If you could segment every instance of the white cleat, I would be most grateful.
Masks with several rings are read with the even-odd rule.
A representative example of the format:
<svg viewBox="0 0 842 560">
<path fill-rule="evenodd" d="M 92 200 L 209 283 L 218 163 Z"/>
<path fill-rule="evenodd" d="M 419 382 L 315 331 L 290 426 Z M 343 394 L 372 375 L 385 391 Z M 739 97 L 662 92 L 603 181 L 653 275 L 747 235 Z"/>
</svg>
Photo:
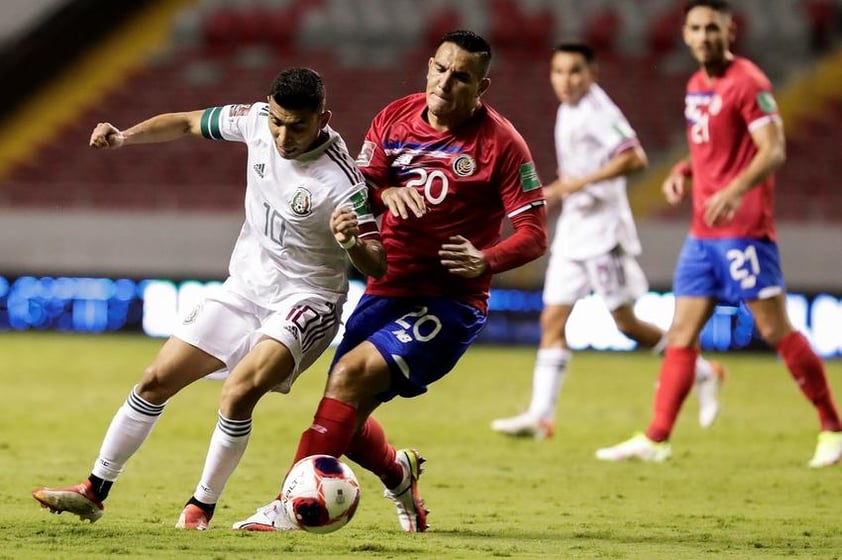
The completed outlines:
<svg viewBox="0 0 842 560">
<path fill-rule="evenodd" d="M 552 437 L 554 432 L 554 423 L 550 420 L 541 418 L 537 418 L 527 413 L 524 413 L 519 415 L 507 418 L 494 419 L 491 424 L 491 429 L 496 432 L 515 437 L 531 437 L 537 440 L 544 440 Z"/>
<path fill-rule="evenodd" d="M 266 532 L 277 531 L 285 531 L 300 530 L 299 526 L 289 518 L 285 508 L 278 498 L 268 504 L 257 509 L 255 514 L 242 521 L 236 522 L 232 525 L 233 530 L 256 531 Z"/>
<path fill-rule="evenodd" d="M 404 474 L 404 479 L 396 488 L 384 490 L 384 497 L 394 502 L 401 527 L 406 532 L 423 532 L 428 529 L 427 518 L 429 512 L 424 505 L 424 501 L 418 494 L 417 482 L 424 469 L 422 465 L 426 460 L 414 449 L 402 449 L 397 451 L 396 461 L 401 464 Z"/>
<path fill-rule="evenodd" d="M 823 431 L 818 434 L 818 440 L 814 455 L 807 465 L 812 468 L 821 468 L 833 465 L 842 460 L 842 432 Z"/>
<path fill-rule="evenodd" d="M 596 458 L 600 460 L 616 462 L 630 460 L 638 460 L 646 462 L 661 463 L 670 458 L 671 454 L 671 445 L 667 442 L 655 442 L 651 440 L 643 433 L 638 433 L 631 438 L 614 446 L 596 450 Z"/>
<path fill-rule="evenodd" d="M 726 371 L 724 367 L 721 363 L 714 361 L 709 361 L 714 375 L 696 382 L 696 393 L 699 403 L 699 425 L 703 428 L 707 428 L 711 426 L 718 416 L 720 409 L 720 405 L 718 395 L 720 388 L 726 377 Z"/>
</svg>

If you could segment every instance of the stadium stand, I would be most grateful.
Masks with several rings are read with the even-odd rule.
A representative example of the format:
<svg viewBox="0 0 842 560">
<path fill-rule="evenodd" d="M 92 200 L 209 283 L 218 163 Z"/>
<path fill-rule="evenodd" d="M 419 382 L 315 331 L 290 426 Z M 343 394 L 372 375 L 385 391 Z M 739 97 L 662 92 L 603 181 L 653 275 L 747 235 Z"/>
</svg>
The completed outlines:
<svg viewBox="0 0 842 560">
<path fill-rule="evenodd" d="M 95 99 L 47 142 L 31 150 L 32 156 L 0 178 L 0 207 L 58 207 L 238 211 L 242 200 L 242 172 L 238 152 L 201 140 L 177 143 L 163 151 L 151 146 L 102 154 L 86 148 L 92 125 L 105 119 L 123 127 L 160 111 L 197 109 L 222 103 L 254 101 L 279 68 L 293 64 L 314 66 L 325 76 L 335 127 L 343 133 L 352 152 L 357 150 L 371 117 L 387 101 L 423 87 L 423 75 L 406 74 L 405 68 L 419 69 L 443 31 L 463 24 L 486 33 L 497 48 L 488 100 L 515 123 L 531 146 L 542 176 L 555 173 L 550 121 L 556 108 L 544 64 L 552 44 L 561 38 L 584 37 L 600 49 L 603 83 L 624 108 L 653 160 L 658 162 L 683 144 L 682 90 L 692 68 L 677 31 L 682 14 L 674 2 L 658 0 L 619 3 L 546 0 L 430 1 L 419 3 L 402 0 L 254 0 L 246 2 L 201 0 L 173 21 L 170 46 L 127 75 L 121 85 Z M 828 106 L 812 113 L 825 115 L 790 123 L 790 159 L 779 180 L 781 218 L 796 220 L 842 221 L 842 201 L 833 180 L 842 173 L 841 160 L 831 152 L 842 143 L 842 130 L 831 124 L 842 118 L 842 97 L 821 100 Z M 833 2 L 813 0 L 796 10 L 786 0 L 745 1 L 739 19 L 751 55 L 762 59 L 776 83 L 785 84 L 799 67 L 811 63 L 814 52 L 830 50 L 838 32 Z M 788 40 L 786 54 L 763 58 L 765 45 Z M 686 215 L 681 212 L 661 212 L 667 219 Z"/>
</svg>

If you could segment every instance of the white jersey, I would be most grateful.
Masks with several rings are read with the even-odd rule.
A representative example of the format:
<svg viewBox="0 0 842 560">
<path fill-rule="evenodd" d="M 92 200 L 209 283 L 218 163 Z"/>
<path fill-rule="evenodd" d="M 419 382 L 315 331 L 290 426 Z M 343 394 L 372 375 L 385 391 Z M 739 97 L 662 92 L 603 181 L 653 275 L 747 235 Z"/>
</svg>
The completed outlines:
<svg viewBox="0 0 842 560">
<path fill-rule="evenodd" d="M 619 177 L 588 185 L 583 189 L 564 198 L 551 248 L 552 252 L 573 259 L 585 259 L 606 254 L 619 245 L 629 255 L 639 255 L 641 248 L 627 196 L 625 177 Z M 599 85 L 593 84 L 587 94 L 575 105 L 561 104 L 558 108 L 554 134 L 558 167 L 562 179 L 580 177 L 596 171 L 616 155 L 639 144 L 636 134 L 620 110 Z"/>
<path fill-rule="evenodd" d="M 269 309 L 277 308 L 286 295 L 298 292 L 313 292 L 342 299 L 347 291 L 348 283 L 346 254 L 338 245 L 329 225 L 330 214 L 339 206 L 350 205 L 356 210 L 361 229 L 376 232 L 374 218 L 369 208 L 365 182 L 340 136 L 327 126 L 324 131 L 330 136 L 323 144 L 295 159 L 284 159 L 278 154 L 268 126 L 269 105 L 265 102 L 248 105 L 228 105 L 206 109 L 201 120 L 201 132 L 206 138 L 244 142 L 248 149 L 247 180 L 245 199 L 245 221 L 231 256 L 226 287 L 255 303 Z"/>
</svg>

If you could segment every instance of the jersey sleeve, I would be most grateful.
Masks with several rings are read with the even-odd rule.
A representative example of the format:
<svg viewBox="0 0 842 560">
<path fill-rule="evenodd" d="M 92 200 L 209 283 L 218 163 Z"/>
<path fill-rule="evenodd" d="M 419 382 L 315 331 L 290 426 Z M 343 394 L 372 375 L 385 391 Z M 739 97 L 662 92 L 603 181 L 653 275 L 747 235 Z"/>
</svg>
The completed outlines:
<svg viewBox="0 0 842 560">
<path fill-rule="evenodd" d="M 268 104 L 235 104 L 206 108 L 202 114 L 200 127 L 202 136 L 209 139 L 245 142 L 255 129 L 257 119 L 262 116 L 268 116 Z"/>
<path fill-rule="evenodd" d="M 360 232 L 358 237 L 372 239 L 379 239 L 379 229 L 371 207 L 368 187 L 363 182 L 354 186 L 345 196 L 341 204 L 348 205 L 352 208 L 356 215 Z"/>
<path fill-rule="evenodd" d="M 637 135 L 625 117 L 620 111 L 603 111 L 597 118 L 592 121 L 591 130 L 598 143 L 603 147 L 604 152 L 609 159 L 627 150 L 640 145 Z"/>
<path fill-rule="evenodd" d="M 522 137 L 517 132 L 513 131 L 509 141 L 504 144 L 501 153 L 498 157 L 500 159 L 497 180 L 500 186 L 501 197 L 506 214 L 510 218 L 537 206 L 543 206 L 545 202 L 543 196 L 542 185 L 529 149 Z"/>
<path fill-rule="evenodd" d="M 371 196 L 369 201 L 374 215 L 378 215 L 385 210 L 380 197 L 380 190 L 389 186 L 389 162 L 384 147 L 383 137 L 385 132 L 384 114 L 382 110 L 373 120 L 367 132 L 360 152 L 356 160 L 356 164 L 367 182 Z"/>
<path fill-rule="evenodd" d="M 771 83 L 763 75 L 755 76 L 748 73 L 743 81 L 741 90 L 738 100 L 738 109 L 749 131 L 753 130 L 779 118 L 777 105 L 772 90 Z"/>
</svg>

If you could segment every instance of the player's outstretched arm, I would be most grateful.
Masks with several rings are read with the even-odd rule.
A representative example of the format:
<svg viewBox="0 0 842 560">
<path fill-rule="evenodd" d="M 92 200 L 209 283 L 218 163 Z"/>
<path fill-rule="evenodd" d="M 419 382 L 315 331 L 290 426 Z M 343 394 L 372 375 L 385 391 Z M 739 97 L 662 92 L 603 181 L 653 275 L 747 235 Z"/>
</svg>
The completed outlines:
<svg viewBox="0 0 842 560">
<path fill-rule="evenodd" d="M 203 111 L 192 111 L 190 112 L 170 113 L 160 114 L 139 123 L 125 130 L 121 130 L 110 123 L 98 123 L 91 134 L 89 145 L 96 149 L 112 149 L 134 144 L 155 143 L 168 142 L 185 136 L 201 134 L 200 124 Z"/>
</svg>

